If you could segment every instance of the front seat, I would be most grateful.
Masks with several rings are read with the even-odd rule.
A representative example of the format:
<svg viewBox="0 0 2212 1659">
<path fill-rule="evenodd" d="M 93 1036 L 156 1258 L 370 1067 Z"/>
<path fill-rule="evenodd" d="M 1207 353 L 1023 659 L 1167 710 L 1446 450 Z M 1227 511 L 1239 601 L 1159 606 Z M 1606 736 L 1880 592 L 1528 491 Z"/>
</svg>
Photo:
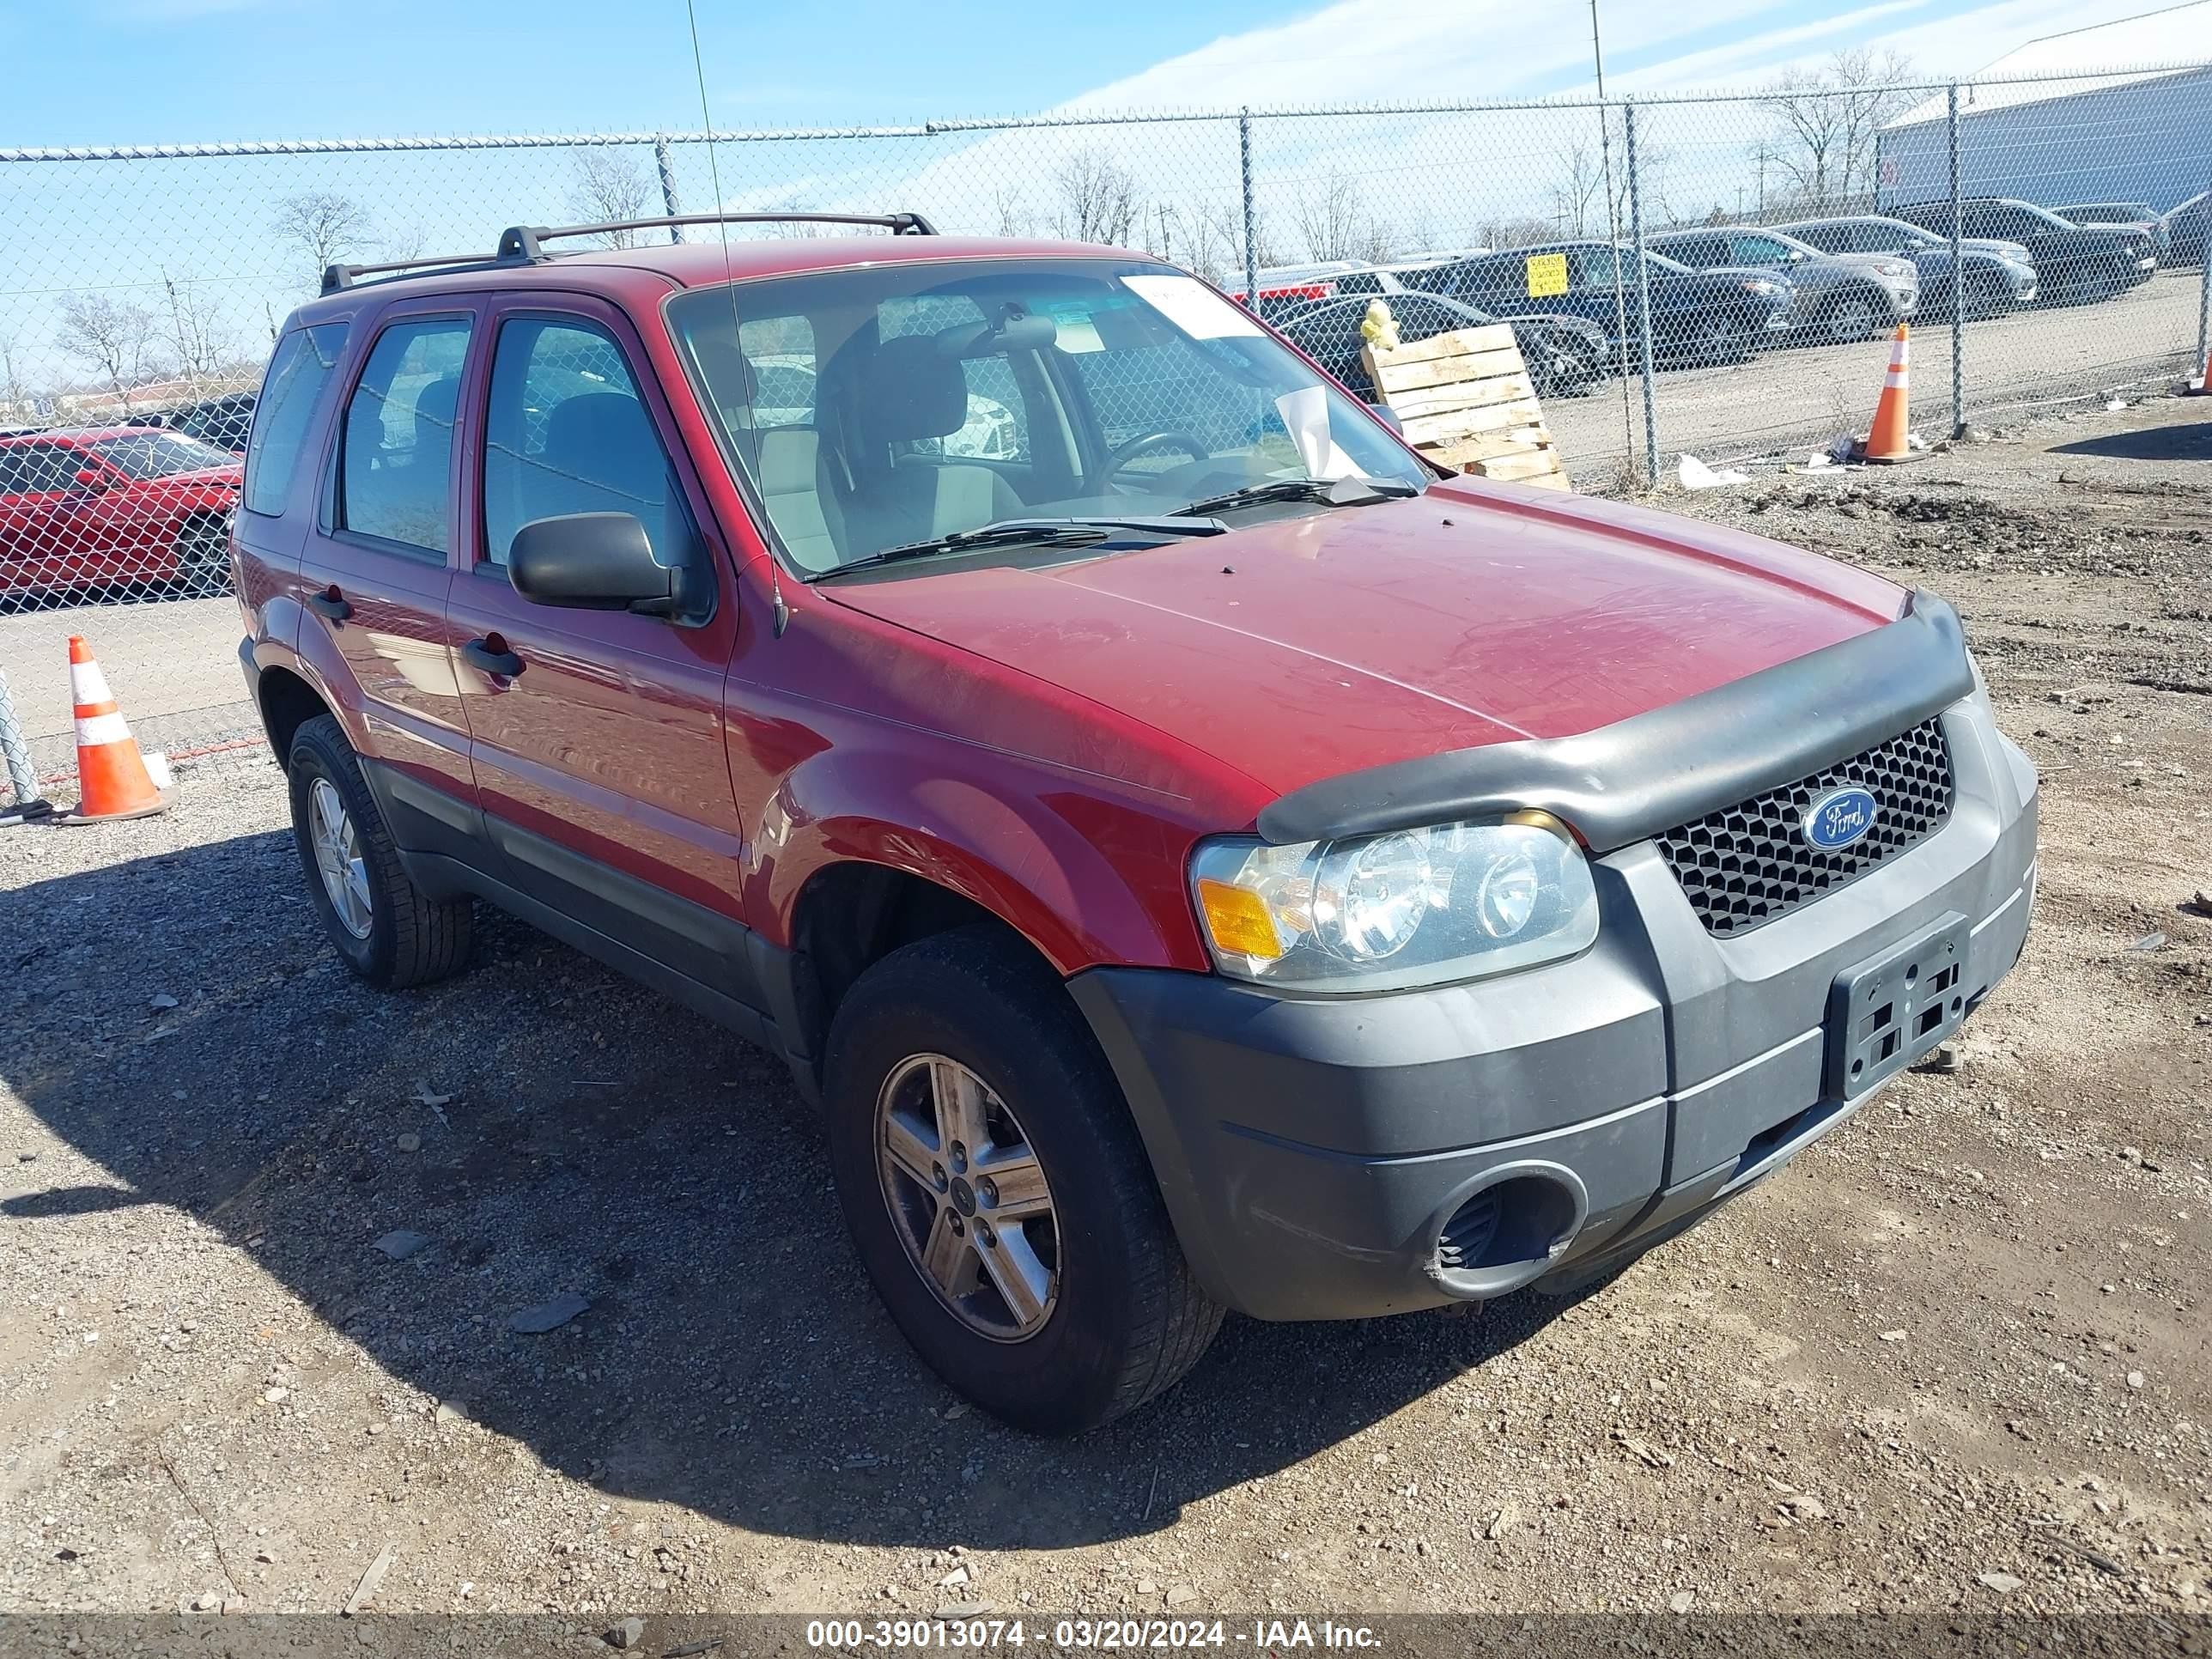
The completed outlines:
<svg viewBox="0 0 2212 1659">
<path fill-rule="evenodd" d="M 697 342 L 694 348 L 710 394 L 744 465 L 750 472 L 776 536 L 791 558 L 810 571 L 828 571 L 840 561 L 842 538 L 838 504 L 822 458 L 819 432 L 811 425 L 761 426 L 755 421 L 758 376 L 738 347 L 726 340 L 708 337 Z"/>
<path fill-rule="evenodd" d="M 969 392 L 960 358 L 945 354 L 933 335 L 900 336 L 861 349 L 847 378 L 843 423 L 850 482 L 845 494 L 843 516 L 856 553 L 933 538 L 1023 514 L 1024 505 L 1008 483 L 990 467 L 928 454 L 895 453 L 895 447 L 941 439 L 958 431 L 969 417 Z"/>
</svg>

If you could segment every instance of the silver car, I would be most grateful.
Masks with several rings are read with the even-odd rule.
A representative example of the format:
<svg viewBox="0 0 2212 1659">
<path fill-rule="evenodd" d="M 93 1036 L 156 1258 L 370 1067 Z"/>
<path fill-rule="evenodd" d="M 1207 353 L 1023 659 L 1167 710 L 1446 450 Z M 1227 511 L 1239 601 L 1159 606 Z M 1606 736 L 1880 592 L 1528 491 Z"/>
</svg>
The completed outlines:
<svg viewBox="0 0 2212 1659">
<path fill-rule="evenodd" d="M 1766 269 L 1786 276 L 1798 291 L 1795 315 L 1798 329 L 1828 342 L 1859 341 L 1912 317 L 1919 304 L 1919 270 L 1911 259 L 1892 254 L 1830 254 L 1788 235 L 1760 228 L 1716 227 L 1662 234 L 1647 240 L 1650 250 L 1697 269 L 1722 267 Z"/>
</svg>

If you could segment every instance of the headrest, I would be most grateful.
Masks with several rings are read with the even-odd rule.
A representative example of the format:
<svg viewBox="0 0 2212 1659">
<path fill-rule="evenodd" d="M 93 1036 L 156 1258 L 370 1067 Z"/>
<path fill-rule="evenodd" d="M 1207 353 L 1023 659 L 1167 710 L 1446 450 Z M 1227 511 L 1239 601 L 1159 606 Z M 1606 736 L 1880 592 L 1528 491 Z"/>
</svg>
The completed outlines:
<svg viewBox="0 0 2212 1659">
<path fill-rule="evenodd" d="M 731 341 L 708 337 L 696 340 L 692 347 L 714 403 L 724 410 L 750 407 L 757 399 L 757 384 L 751 367 L 738 347 Z"/>
<path fill-rule="evenodd" d="M 910 335 L 884 340 L 860 360 L 854 412 L 862 441 L 876 445 L 939 438 L 958 431 L 968 417 L 968 387 L 959 360 L 941 353 L 933 335 Z"/>
<path fill-rule="evenodd" d="M 635 396 L 605 391 L 570 398 L 555 406 L 548 420 L 542 465 L 594 484 L 635 486 L 642 480 L 657 478 L 665 468 L 649 420 Z"/>
<path fill-rule="evenodd" d="M 460 381 L 459 375 L 446 375 L 425 383 L 418 392 L 413 408 L 413 417 L 416 426 L 419 442 L 421 425 L 426 421 L 434 423 L 449 442 L 456 422 Z"/>
</svg>

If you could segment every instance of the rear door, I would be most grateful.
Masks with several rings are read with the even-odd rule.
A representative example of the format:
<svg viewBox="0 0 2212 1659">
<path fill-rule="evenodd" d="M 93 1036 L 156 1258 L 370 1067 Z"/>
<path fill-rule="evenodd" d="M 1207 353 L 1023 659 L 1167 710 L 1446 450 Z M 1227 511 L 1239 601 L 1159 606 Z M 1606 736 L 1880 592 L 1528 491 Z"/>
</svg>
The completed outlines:
<svg viewBox="0 0 2212 1659">
<path fill-rule="evenodd" d="M 306 607 L 296 648 L 362 718 L 363 754 L 395 836 L 403 847 L 473 859 L 479 852 L 466 727 L 446 611 L 458 521 L 457 412 L 465 373 L 481 332 L 478 305 L 465 297 L 444 296 L 395 305 L 356 330 L 367 337 L 350 355 L 349 385 L 332 436 L 317 521 L 305 539 L 299 564 Z"/>
<path fill-rule="evenodd" d="M 74 481 L 76 470 L 86 464 L 69 445 L 36 440 L 0 445 L 0 592 L 28 594 L 58 592 L 91 579 L 95 567 L 87 556 L 90 547 L 83 516 L 95 503 L 94 496 Z"/>
<path fill-rule="evenodd" d="M 506 561 L 515 532 L 530 521 L 573 514 L 619 512 L 638 517 L 663 564 L 708 562 L 726 589 L 729 564 L 706 533 L 711 520 L 658 386 L 629 325 L 616 308 L 585 296 L 515 296 L 494 307 L 492 349 L 472 387 L 465 556 L 448 604 L 487 832 L 515 890 L 615 943 L 747 1007 L 759 1007 L 740 918 L 741 830 L 726 758 L 721 702 L 738 612 L 727 591 L 704 614 L 684 618 L 532 605 L 510 586 Z"/>
</svg>

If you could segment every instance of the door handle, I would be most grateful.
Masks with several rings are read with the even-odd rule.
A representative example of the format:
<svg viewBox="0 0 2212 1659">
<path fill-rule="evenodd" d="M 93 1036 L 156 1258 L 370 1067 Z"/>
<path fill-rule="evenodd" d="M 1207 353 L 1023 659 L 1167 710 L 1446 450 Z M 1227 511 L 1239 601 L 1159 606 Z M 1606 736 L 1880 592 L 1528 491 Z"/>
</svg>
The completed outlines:
<svg viewBox="0 0 2212 1659">
<path fill-rule="evenodd" d="M 353 608 L 342 596 L 334 584 L 325 592 L 309 595 L 305 601 L 308 607 L 324 617 L 334 621 L 343 621 L 351 616 Z"/>
<path fill-rule="evenodd" d="M 505 642 L 494 636 L 470 640 L 460 647 L 461 655 L 471 665 L 489 675 L 511 678 L 520 675 L 526 666 L 523 659 L 505 647 Z"/>
</svg>

